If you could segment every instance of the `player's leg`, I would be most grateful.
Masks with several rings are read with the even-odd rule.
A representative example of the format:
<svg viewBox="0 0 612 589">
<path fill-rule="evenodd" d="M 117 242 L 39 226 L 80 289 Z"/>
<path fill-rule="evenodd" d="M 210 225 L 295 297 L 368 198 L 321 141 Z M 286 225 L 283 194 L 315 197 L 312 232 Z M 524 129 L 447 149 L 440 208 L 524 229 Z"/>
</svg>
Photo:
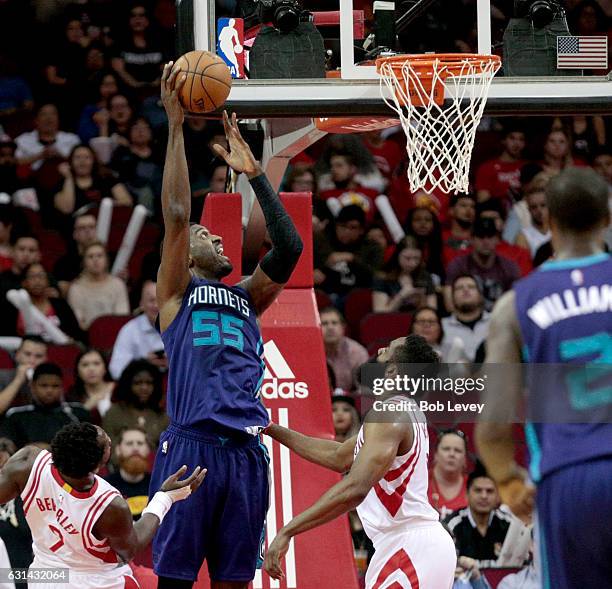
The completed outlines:
<svg viewBox="0 0 612 589">
<path fill-rule="evenodd" d="M 266 450 L 257 438 L 240 445 L 227 444 L 217 449 L 219 454 L 223 455 L 225 461 L 227 486 L 225 490 L 225 500 L 219 511 L 218 527 L 214 530 L 207 558 L 207 562 L 213 589 L 245 589 L 254 577 L 256 568 L 263 563 L 263 544 L 265 520 L 269 501 L 268 458 Z"/>
<path fill-rule="evenodd" d="M 551 474 L 539 483 L 537 495 L 537 524 L 536 533 L 538 565 L 541 571 L 543 589 L 597 589 L 608 585 L 612 576 L 612 527 L 610 523 L 612 519 L 612 459 L 604 458 L 570 466 Z"/>
<path fill-rule="evenodd" d="M 165 479 L 183 465 L 187 465 L 189 473 L 197 464 L 208 469 L 207 477 L 201 487 L 186 500 L 176 503 L 165 517 L 155 537 L 153 544 L 153 557 L 154 571 L 160 578 L 159 587 L 190 587 L 197 578 L 210 545 L 209 531 L 214 525 L 215 511 L 219 495 L 222 491 L 223 481 L 217 481 L 217 467 L 206 443 L 171 428 L 162 435 L 152 475 L 150 494 L 158 490 Z"/>
</svg>

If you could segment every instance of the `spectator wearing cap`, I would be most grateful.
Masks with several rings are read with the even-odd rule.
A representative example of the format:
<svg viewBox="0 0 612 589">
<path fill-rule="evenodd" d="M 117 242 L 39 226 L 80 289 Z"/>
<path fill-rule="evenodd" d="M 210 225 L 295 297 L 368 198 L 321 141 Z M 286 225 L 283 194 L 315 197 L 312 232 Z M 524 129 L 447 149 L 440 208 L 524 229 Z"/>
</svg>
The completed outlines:
<svg viewBox="0 0 612 589">
<path fill-rule="evenodd" d="M 461 274 L 456 276 L 450 286 L 451 300 L 453 311 L 449 316 L 441 320 L 444 331 L 444 337 L 442 346 L 451 346 L 456 339 L 463 341 L 463 351 L 469 362 L 473 362 L 478 348 L 482 342 L 486 339 L 488 332 L 490 317 L 489 313 L 485 310 L 485 302 L 477 280 L 474 276 L 467 274 Z"/>
<path fill-rule="evenodd" d="M 345 322 L 341 312 L 334 307 L 329 307 L 320 311 L 321 326 L 327 361 L 332 368 L 335 376 L 336 386 L 346 391 L 353 391 L 356 386 L 356 370 L 369 359 L 367 350 L 359 343 L 345 335 Z"/>
<path fill-rule="evenodd" d="M 347 294 L 350 290 L 360 287 L 370 287 L 374 273 L 379 270 L 382 264 L 383 252 L 379 245 L 365 238 L 366 222 L 365 213 L 362 208 L 356 205 L 350 205 L 341 209 L 334 223 L 329 225 L 324 233 L 317 233 L 314 237 L 314 261 L 315 269 L 319 271 L 318 279 L 320 287 L 329 292 L 342 296 Z"/>
<path fill-rule="evenodd" d="M 526 142 L 524 130 L 516 126 L 508 126 L 505 130 L 501 143 L 502 153 L 496 158 L 487 161 L 480 165 L 476 173 L 476 184 L 477 198 L 479 202 L 484 202 L 492 198 L 499 199 L 506 208 L 513 202 L 513 195 L 517 193 L 520 188 L 520 171 L 525 162 L 523 158 L 523 152 Z"/>
<path fill-rule="evenodd" d="M 360 427 L 360 418 L 356 408 L 354 399 L 346 395 L 334 395 L 332 398 L 332 405 L 333 419 L 335 434 L 335 441 L 342 443 L 348 439 L 358 434 Z"/>
<path fill-rule="evenodd" d="M 45 161 L 57 158 L 66 159 L 74 147 L 80 143 L 80 139 L 76 134 L 60 130 L 60 123 L 58 109 L 54 104 L 44 104 L 38 110 L 33 131 L 21 134 L 14 140 L 17 146 L 16 157 L 20 165 L 30 165 L 33 170 L 38 170 Z"/>
<path fill-rule="evenodd" d="M 33 371 L 39 364 L 47 361 L 47 343 L 37 335 L 27 334 L 21 340 L 14 357 L 16 367 L 12 369 L 6 369 L 0 370 L 0 416 L 11 406 L 20 406 L 31 402 L 30 383 Z"/>
<path fill-rule="evenodd" d="M 49 363 L 42 363 L 35 368 L 31 384 L 32 404 L 13 408 L 8 411 L 5 419 L 0 426 L 0 434 L 9 438 L 20 448 L 28 444 L 48 446 L 56 433 L 64 426 L 70 423 L 92 420 L 90 414 L 80 403 L 68 403 L 64 401 L 63 377 L 61 368 L 55 364 Z"/>
<path fill-rule="evenodd" d="M 155 326 L 155 322 L 159 311 L 156 296 L 156 282 L 146 281 L 143 285 L 141 293 L 140 306 L 142 313 L 124 325 L 119 332 L 114 345 L 109 367 L 111 375 L 115 380 L 119 379 L 124 369 L 132 360 L 145 359 L 161 369 L 167 369 L 167 360 L 164 350 L 164 346 L 160 335 Z"/>
<path fill-rule="evenodd" d="M 477 469 L 468 477 L 467 486 L 468 506 L 451 514 L 446 518 L 445 522 L 454 538 L 457 549 L 458 557 L 465 556 L 476 560 L 480 567 L 495 567 L 499 555 L 513 516 L 497 508 L 499 504 L 499 496 L 495 482 L 481 469 Z"/>
<path fill-rule="evenodd" d="M 440 518 L 443 519 L 451 513 L 464 508 L 468 505 L 467 494 L 467 476 L 466 472 L 467 454 L 467 447 L 465 435 L 461 430 L 447 430 L 439 433 L 432 465 L 429 472 L 429 479 L 428 496 L 430 504 L 440 513 Z"/>
<path fill-rule="evenodd" d="M 493 219 L 482 218 L 477 220 L 474 228 L 473 247 L 473 252 L 457 258 L 448 266 L 446 282 L 449 287 L 459 275 L 470 275 L 475 277 L 479 283 L 484 297 L 486 310 L 490 311 L 497 300 L 504 292 L 511 288 L 512 284 L 520 277 L 520 269 L 516 263 L 496 253 L 496 249 L 500 241 L 499 233 Z M 445 294 L 447 307 L 452 312 L 452 300 L 450 290 L 447 286 Z"/>
<path fill-rule="evenodd" d="M 442 236 L 443 245 L 442 256 L 444 267 L 447 268 L 451 261 L 467 252 L 471 245 L 472 233 L 476 212 L 476 200 L 474 196 L 470 194 L 463 194 L 459 193 L 452 196 L 448 213 L 451 221 L 450 228 L 443 231 Z"/>
</svg>

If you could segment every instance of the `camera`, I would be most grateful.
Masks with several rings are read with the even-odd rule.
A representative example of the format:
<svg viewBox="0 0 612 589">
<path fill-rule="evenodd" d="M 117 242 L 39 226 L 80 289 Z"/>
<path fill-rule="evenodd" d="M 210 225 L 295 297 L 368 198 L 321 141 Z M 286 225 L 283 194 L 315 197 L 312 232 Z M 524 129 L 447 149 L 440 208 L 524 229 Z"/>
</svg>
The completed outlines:
<svg viewBox="0 0 612 589">
<path fill-rule="evenodd" d="M 528 18 L 536 28 L 542 28 L 550 24 L 558 12 L 562 10 L 560 3 L 556 0 L 515 0 L 514 6 L 516 18 Z"/>
<path fill-rule="evenodd" d="M 259 6 L 260 18 L 262 22 L 271 22 L 275 28 L 284 33 L 292 31 L 298 27 L 302 16 L 302 10 L 298 0 L 259 0 Z"/>
</svg>

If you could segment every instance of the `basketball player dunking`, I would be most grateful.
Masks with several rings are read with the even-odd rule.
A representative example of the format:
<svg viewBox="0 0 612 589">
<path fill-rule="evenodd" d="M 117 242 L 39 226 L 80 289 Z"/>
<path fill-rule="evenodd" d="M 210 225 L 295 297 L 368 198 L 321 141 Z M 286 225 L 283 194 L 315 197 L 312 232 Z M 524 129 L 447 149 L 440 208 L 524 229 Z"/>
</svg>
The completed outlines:
<svg viewBox="0 0 612 589">
<path fill-rule="evenodd" d="M 15 454 L 0 471 L 0 505 L 20 495 L 23 501 L 24 513 L 33 537 L 34 560 L 30 568 L 32 579 L 40 589 L 137 589 L 138 585 L 132 576 L 131 569 L 126 563 L 149 544 L 163 519 L 175 502 L 183 500 L 202 483 L 206 471 L 196 468 L 190 477 L 182 481 L 177 479 L 186 472 L 186 467 L 182 467 L 165 481 L 144 510 L 138 522 L 134 523 L 129 506 L 118 491 L 95 473 L 108 462 L 111 450 L 110 438 L 102 429 L 89 423 L 69 424 L 61 429 L 52 440 L 50 452 L 34 446 L 27 446 Z M 68 578 L 45 579 L 36 577 L 43 569 L 66 569 Z"/>
<path fill-rule="evenodd" d="M 162 435 L 152 477 L 153 488 L 179 465 L 205 464 L 209 472 L 208 485 L 165 519 L 154 541 L 154 567 L 161 588 L 176 589 L 192 586 L 206 558 L 213 589 L 246 589 L 262 556 L 265 518 L 268 505 L 268 460 L 258 435 L 270 421 L 259 396 L 264 371 L 263 346 L 257 317 L 274 301 L 289 278 L 302 252 L 302 243 L 296 229 L 240 133 L 234 116 L 231 121 L 224 112 L 224 125 L 230 152 L 217 145 L 214 150 L 235 172 L 247 174 L 264 215 L 272 247 L 251 276 L 233 287 L 218 282 L 232 271 L 232 263 L 223 253 L 222 239 L 201 225 L 189 223 L 191 194 L 182 130 L 183 112 L 177 96 L 186 78 L 168 63 L 162 74 L 162 100 L 169 119 L 169 133 L 162 192 L 162 207 L 165 230 L 157 287 L 160 328 L 169 364 L 167 408 L 172 423 Z"/>
<path fill-rule="evenodd" d="M 328 491 L 313 505 L 282 528 L 268 549 L 264 567 L 274 579 L 282 578 L 281 560 L 287 551 L 292 537 L 325 523 L 356 508 L 365 530 L 374 544 L 375 552 L 366 574 L 366 588 L 393 587 L 428 589 L 450 589 L 453 583 L 456 561 L 455 547 L 451 538 L 439 522 L 438 514 L 428 501 L 428 463 L 429 441 L 425 417 L 419 410 L 387 413 L 372 410 L 368 413 L 359 434 L 342 443 L 308 437 L 275 424 L 268 426 L 266 433 L 307 460 L 341 473 L 349 472 L 342 480 Z M 387 363 L 386 376 L 393 377 L 401 364 L 422 364 L 439 363 L 439 357 L 421 336 L 412 335 L 392 342 L 379 358 Z"/>
<path fill-rule="evenodd" d="M 612 578 L 612 411 L 612 259 L 603 251 L 604 233 L 610 222 L 607 184 L 592 169 L 570 167 L 551 180 L 546 190 L 555 259 L 519 282 L 499 300 L 492 313 L 487 344 L 487 364 L 533 362 L 527 387 L 530 407 L 536 408 L 537 423 L 527 423 L 525 430 L 531 458 L 530 469 L 531 480 L 537 483 L 537 531 L 542 589 L 597 589 L 610 586 Z M 482 420 L 476 431 L 480 454 L 490 474 L 498 481 L 501 498 L 518 515 L 528 515 L 534 503 L 534 489 L 523 471 L 515 464 L 512 425 L 507 419 L 521 403 L 523 386 L 519 371 L 514 379 L 506 372 L 501 386 L 489 391 Z M 575 364 L 571 374 L 561 366 L 553 368 L 543 365 Z"/>
</svg>

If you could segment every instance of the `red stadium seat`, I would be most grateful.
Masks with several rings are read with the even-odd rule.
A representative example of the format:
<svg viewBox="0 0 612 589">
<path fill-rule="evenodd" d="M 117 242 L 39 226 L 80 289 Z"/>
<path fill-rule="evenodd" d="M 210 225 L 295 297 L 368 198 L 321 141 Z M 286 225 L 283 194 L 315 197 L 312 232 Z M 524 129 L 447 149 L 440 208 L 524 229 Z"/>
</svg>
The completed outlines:
<svg viewBox="0 0 612 589">
<path fill-rule="evenodd" d="M 325 308 L 333 305 L 332 301 L 328 294 L 323 291 L 319 289 L 315 289 L 315 296 L 318 310 L 320 311 Z"/>
<path fill-rule="evenodd" d="M 99 317 L 93 321 L 88 330 L 90 345 L 108 354 L 111 352 L 119 331 L 126 323 L 132 319 L 132 315 L 105 315 Z"/>
<path fill-rule="evenodd" d="M 361 321 L 366 315 L 372 311 L 372 290 L 367 288 L 360 288 L 352 291 L 346 298 L 344 311 L 347 324 L 347 335 L 354 338 L 359 337 L 359 326 Z"/>
<path fill-rule="evenodd" d="M 10 354 L 4 349 L 0 347 L 0 369 L 6 370 L 10 370 L 15 367 L 14 362 Z"/>
<path fill-rule="evenodd" d="M 500 568 L 496 569 L 480 569 L 493 589 L 495 589 L 504 577 L 510 574 L 518 572 L 521 569 L 513 568 Z"/>
<path fill-rule="evenodd" d="M 67 248 L 66 242 L 60 233 L 53 230 L 44 229 L 37 234 L 39 241 L 43 266 L 48 272 L 52 271 L 55 264 L 66 252 Z"/>
<path fill-rule="evenodd" d="M 77 356 L 81 353 L 81 349 L 78 345 L 69 344 L 67 345 L 50 345 L 48 348 L 48 361 L 56 364 L 60 366 L 62 370 L 64 379 L 64 389 L 66 393 L 74 382 L 74 368 Z"/>
<path fill-rule="evenodd" d="M 372 356 L 377 355 L 379 349 L 388 346 L 390 341 L 387 337 L 382 339 L 379 339 L 369 343 L 366 347 L 369 355 Z"/>
<path fill-rule="evenodd" d="M 367 347 L 371 343 L 376 341 L 385 339 L 392 340 L 396 338 L 408 335 L 412 320 L 412 314 L 396 312 L 394 313 L 371 313 L 361 320 L 359 329 L 360 339 L 361 343 Z"/>
<path fill-rule="evenodd" d="M 114 252 L 118 251 L 130 219 L 134 209 L 130 206 L 113 206 L 110 229 L 107 245 L 107 250 L 110 252 Z"/>
</svg>

